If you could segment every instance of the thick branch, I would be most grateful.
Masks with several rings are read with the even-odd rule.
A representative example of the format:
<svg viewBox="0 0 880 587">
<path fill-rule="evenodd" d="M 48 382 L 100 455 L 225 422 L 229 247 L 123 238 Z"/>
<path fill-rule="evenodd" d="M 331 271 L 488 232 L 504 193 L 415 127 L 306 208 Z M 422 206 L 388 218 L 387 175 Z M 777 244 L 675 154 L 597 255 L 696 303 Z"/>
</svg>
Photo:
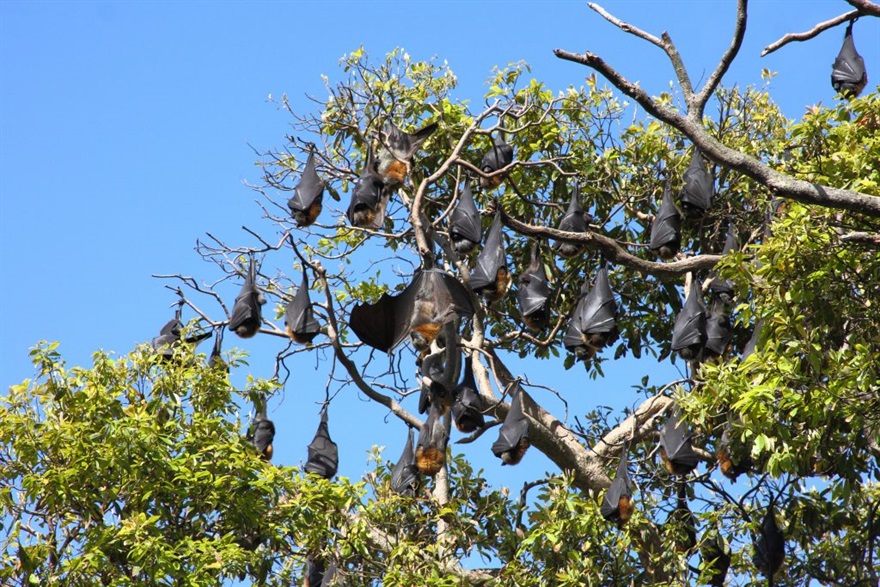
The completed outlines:
<svg viewBox="0 0 880 587">
<path fill-rule="evenodd" d="M 790 42 L 802 42 L 813 38 L 826 30 L 837 26 L 852 19 L 861 14 L 861 10 L 853 10 L 823 22 L 819 23 L 809 30 L 801 33 L 788 33 L 776 41 L 766 46 L 761 53 L 761 58 L 777 50 Z"/>
<path fill-rule="evenodd" d="M 877 17 L 880 17 L 880 4 L 872 2 L 869 0 L 845 0 L 851 5 L 858 9 L 862 13 Z"/>
</svg>

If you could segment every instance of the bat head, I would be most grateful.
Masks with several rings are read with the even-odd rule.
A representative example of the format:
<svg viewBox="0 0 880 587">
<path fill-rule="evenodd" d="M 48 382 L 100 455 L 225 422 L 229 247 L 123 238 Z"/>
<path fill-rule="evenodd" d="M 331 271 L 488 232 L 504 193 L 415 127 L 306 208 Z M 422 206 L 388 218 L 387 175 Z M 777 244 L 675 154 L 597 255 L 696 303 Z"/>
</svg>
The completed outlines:
<svg viewBox="0 0 880 587">
<path fill-rule="evenodd" d="M 832 66 L 831 82 L 833 89 L 848 99 L 852 99 L 858 96 L 867 84 L 867 73 L 862 56 L 857 51 L 855 47 L 852 32 L 854 21 L 851 21 L 846 30 L 844 39 L 841 49 Z"/>
<path fill-rule="evenodd" d="M 513 147 L 505 142 L 503 136 L 499 133 L 494 136 L 492 146 L 484 155 L 481 161 L 481 170 L 485 173 L 490 174 L 506 167 L 512 163 L 513 159 Z M 503 182 L 505 173 L 489 177 L 481 177 L 480 184 L 483 188 L 493 189 L 497 187 Z"/>
<path fill-rule="evenodd" d="M 511 403 L 510 408 L 500 429 L 498 438 L 491 447 L 493 454 L 502 460 L 503 464 L 518 464 L 530 445 L 529 432 L 529 422 L 523 411 L 522 402 L 522 396 L 524 392 L 517 384 L 512 393 L 515 394 Z"/>
</svg>

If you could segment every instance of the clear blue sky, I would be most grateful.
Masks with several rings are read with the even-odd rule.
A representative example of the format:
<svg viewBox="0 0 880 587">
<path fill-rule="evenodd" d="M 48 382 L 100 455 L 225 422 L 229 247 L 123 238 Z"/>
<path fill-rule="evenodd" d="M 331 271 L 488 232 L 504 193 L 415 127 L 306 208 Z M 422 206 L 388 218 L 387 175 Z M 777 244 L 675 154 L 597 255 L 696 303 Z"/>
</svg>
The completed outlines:
<svg viewBox="0 0 880 587">
<path fill-rule="evenodd" d="M 0 384 L 3 388 L 33 375 L 26 351 L 40 339 L 58 340 L 69 364 L 86 364 L 96 348 L 124 352 L 156 335 L 172 312 L 173 295 L 150 274 L 180 272 L 211 282 L 218 275 L 193 252 L 195 240 L 208 231 L 234 244 L 253 243 L 239 227 L 266 228 L 246 182 L 259 182 L 260 173 L 250 144 L 260 150 L 282 146 L 290 118 L 266 99 L 286 93 L 302 108 L 305 94 L 323 95 L 321 73 L 338 80 L 337 59 L 362 44 L 375 57 L 401 45 L 417 60 L 439 55 L 459 76 L 458 96 L 479 102 L 491 67 L 522 59 L 531 64 L 533 75 L 555 89 L 581 84 L 589 70 L 554 58 L 552 49 L 593 50 L 653 94 L 667 90 L 673 72 L 659 50 L 622 33 L 579 2 L 197 2 L 25 2 L 2 0 L 0 4 Z M 829 69 L 842 41 L 842 27 L 760 59 L 760 49 L 786 32 L 801 31 L 849 9 L 843 1 L 754 1 L 745 44 L 725 83 L 759 84 L 763 67 L 779 72 L 771 93 L 789 117 L 798 117 L 806 105 L 833 101 Z M 671 32 L 695 81 L 709 75 L 730 39 L 735 9 L 734 1 L 617 1 L 599 2 L 614 14 L 654 33 Z M 565 373 L 553 363 L 516 363 L 515 370 L 558 389 L 570 402 L 569 418 L 599 404 L 630 405 L 636 400 L 629 388 L 647 369 L 659 384 L 677 376 L 674 368 L 648 361 L 637 367 L 630 363 L 607 364 L 605 381 L 588 380 L 580 366 Z M 299 357 L 293 381 L 269 409 L 279 428 L 275 463 L 300 463 L 317 423 L 317 403 L 323 398 L 328 356 Z M 358 478 L 365 466 L 365 452 L 374 443 L 390 446 L 386 456 L 396 460 L 404 437 L 404 430 L 350 389 L 331 407 L 331 430 L 343 453 L 340 474 Z M 501 467 L 488 451 L 491 437 L 463 449 L 495 481 L 513 486 L 555 467 L 534 451 L 519 468 Z M 866 60 L 873 88 L 880 79 L 880 28 L 876 19 L 861 19 L 856 28 L 856 45 Z M 263 337 L 244 342 L 229 334 L 225 339 L 252 352 L 251 372 L 268 377 L 280 340 Z M 537 398 L 564 417 L 559 400 L 539 393 Z M 269 262 L 286 269 L 292 261 L 275 256 Z M 225 292 L 231 301 L 237 287 Z"/>
</svg>

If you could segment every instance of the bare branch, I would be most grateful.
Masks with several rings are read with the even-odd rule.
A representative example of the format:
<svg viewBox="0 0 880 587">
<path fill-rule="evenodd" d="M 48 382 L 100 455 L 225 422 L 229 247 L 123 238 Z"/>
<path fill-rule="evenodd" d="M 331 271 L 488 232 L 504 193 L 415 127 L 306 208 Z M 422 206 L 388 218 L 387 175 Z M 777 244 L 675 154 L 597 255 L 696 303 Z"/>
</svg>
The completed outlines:
<svg viewBox="0 0 880 587">
<path fill-rule="evenodd" d="M 853 10 L 823 22 L 819 23 L 809 30 L 801 33 L 788 33 L 776 41 L 766 46 L 761 53 L 761 58 L 777 50 L 790 42 L 800 42 L 812 39 L 824 31 L 851 20 L 861 14 L 861 10 Z"/>
<path fill-rule="evenodd" d="M 745 35 L 747 20 L 747 6 L 748 0 L 738 0 L 737 7 L 737 14 L 734 34 L 731 44 L 722 56 L 716 68 L 696 97 L 693 104 L 689 104 L 689 117 L 701 123 L 706 104 L 712 95 L 738 53 Z"/>
<path fill-rule="evenodd" d="M 845 0 L 851 5 L 858 9 L 862 13 L 877 17 L 880 17 L 880 4 L 866 0 Z"/>
</svg>

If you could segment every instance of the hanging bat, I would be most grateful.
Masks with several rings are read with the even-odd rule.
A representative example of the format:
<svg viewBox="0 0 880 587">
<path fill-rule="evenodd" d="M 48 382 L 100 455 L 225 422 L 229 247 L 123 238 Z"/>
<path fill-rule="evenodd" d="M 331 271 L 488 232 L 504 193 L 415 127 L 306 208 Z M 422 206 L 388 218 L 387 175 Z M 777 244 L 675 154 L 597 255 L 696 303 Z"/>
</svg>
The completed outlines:
<svg viewBox="0 0 880 587">
<path fill-rule="evenodd" d="M 523 411 L 522 404 L 522 395 L 525 393 L 517 383 L 512 393 L 513 397 L 509 410 L 500 429 L 498 438 L 493 444 L 491 448 L 494 455 L 502 460 L 502 465 L 515 465 L 519 463 L 530 446 L 529 429 L 529 422 Z"/>
<path fill-rule="evenodd" d="M 659 208 L 652 222 L 650 236 L 649 248 L 657 254 L 660 258 L 668 260 L 674 258 L 680 249 L 681 241 L 681 216 L 674 202 L 668 178 L 665 183 L 664 194 Z"/>
<path fill-rule="evenodd" d="M 465 360 L 463 377 L 461 382 L 453 391 L 452 419 L 457 429 L 464 433 L 471 433 L 484 426 L 483 405 L 482 397 L 478 393 L 472 368 L 472 357 L 468 356 Z"/>
<path fill-rule="evenodd" d="M 698 279 L 694 274 L 687 299 L 674 324 L 671 346 L 672 350 L 678 353 L 685 360 L 696 360 L 700 355 L 706 340 L 706 309 Z"/>
<path fill-rule="evenodd" d="M 627 467 L 627 461 L 629 446 L 629 442 L 625 442 L 622 449 L 615 476 L 603 499 L 600 509 L 601 514 L 606 521 L 616 521 L 619 529 L 623 527 L 628 521 L 634 511 L 634 504 L 632 498 L 632 486 Z"/>
<path fill-rule="evenodd" d="M 288 200 L 288 206 L 298 227 L 307 227 L 313 224 L 322 210 L 322 201 L 325 184 L 317 175 L 315 159 L 315 149 L 312 147 L 299 183 L 294 189 L 294 196 Z"/>
<path fill-rule="evenodd" d="M 421 269 L 415 275 L 411 284 L 395 297 L 384 293 L 376 303 L 356 304 L 350 314 L 349 325 L 362 342 L 376 349 L 388 352 L 409 335 L 414 347 L 420 352 L 426 352 L 440 331 L 442 326 L 456 315 L 461 319 L 468 319 L 474 312 L 467 290 L 455 277 L 439 269 Z"/>
<path fill-rule="evenodd" d="M 430 346 L 430 352 L 421 359 L 420 373 L 421 379 L 421 392 L 419 400 L 419 413 L 425 413 L 428 404 L 437 404 L 441 410 L 441 415 L 445 415 L 453 400 L 453 392 L 458 380 L 460 369 L 460 355 L 458 347 L 457 321 L 454 317 L 443 325 L 442 331 Z"/>
<path fill-rule="evenodd" d="M 405 133 L 390 121 L 385 124 L 380 137 L 382 145 L 378 152 L 377 172 L 383 179 L 386 190 L 390 193 L 402 186 L 411 169 L 412 157 L 422 144 L 438 127 L 438 123 L 432 123 L 413 133 Z"/>
<path fill-rule="evenodd" d="M 577 233 L 586 233 L 588 229 L 588 224 L 594 220 L 589 214 L 586 214 L 580 201 L 579 186 L 575 183 L 572 191 L 571 198 L 567 211 L 559 223 L 558 228 L 561 231 Z M 561 240 L 554 242 L 553 249 L 564 258 L 572 258 L 582 253 L 586 247 L 585 243 L 572 242 Z"/>
<path fill-rule="evenodd" d="M 413 449 L 413 430 L 409 428 L 407 439 L 402 455 L 393 468 L 391 475 L 391 487 L 394 492 L 407 497 L 414 497 L 420 484 L 419 471 Z"/>
<path fill-rule="evenodd" d="M 685 214 L 688 218 L 697 219 L 702 218 L 711 206 L 714 190 L 713 180 L 705 168 L 701 154 L 698 148 L 694 147 L 691 161 L 684 173 L 684 185 L 680 194 L 680 201 Z"/>
<path fill-rule="evenodd" d="M 178 305 L 174 317 L 161 328 L 159 336 L 153 338 L 151 344 L 153 351 L 164 359 L 171 359 L 174 355 L 174 350 L 181 340 L 189 344 L 196 344 L 208 338 L 212 335 L 210 331 L 197 332 L 188 336 L 184 339 L 181 338 L 182 330 L 184 326 L 181 320 L 183 304 L 182 300 Z"/>
<path fill-rule="evenodd" d="M 367 155 L 365 165 L 360 177 L 353 187 L 350 204 L 346 213 L 349 222 L 355 227 L 378 229 L 384 225 L 386 209 L 390 194 L 386 189 L 383 178 L 375 170 L 374 158 L 371 149 L 367 146 Z"/>
<path fill-rule="evenodd" d="M 767 577 L 772 586 L 772 579 L 779 569 L 784 561 L 785 555 L 785 538 L 777 524 L 773 499 L 768 506 L 762 523 L 760 532 L 754 545 L 753 563 L 763 575 Z"/>
<path fill-rule="evenodd" d="M 338 467 L 338 449 L 337 444 L 333 442 L 329 434 L 327 409 L 326 405 L 322 410 L 321 419 L 314 438 L 307 448 L 308 456 L 304 469 L 308 473 L 313 473 L 329 480 L 336 474 Z"/>
<path fill-rule="evenodd" d="M 732 336 L 732 327 L 730 320 L 729 313 L 725 303 L 719 298 L 715 298 L 712 303 L 712 308 L 706 321 L 706 340 L 702 355 L 707 358 L 716 357 L 723 355 Z"/>
<path fill-rule="evenodd" d="M 431 404 L 428 409 L 428 416 L 422 426 L 418 439 L 416 451 L 416 465 L 422 474 L 432 477 L 438 473 L 445 463 L 448 432 L 443 421 L 441 409 L 437 404 Z"/>
<path fill-rule="evenodd" d="M 660 454 L 666 469 L 671 475 L 685 476 L 695 469 L 700 459 L 694 451 L 691 441 L 692 434 L 688 432 L 686 424 L 682 419 L 682 415 L 676 405 L 672 414 L 665 424 L 660 434 Z"/>
<path fill-rule="evenodd" d="M 210 368 L 221 369 L 228 374 L 229 372 L 229 367 L 222 357 L 222 351 L 223 331 L 222 327 L 217 329 L 216 335 L 213 347 L 207 363 Z"/>
<path fill-rule="evenodd" d="M 500 210 L 496 214 L 491 226 L 484 246 L 477 258 L 475 267 L 470 276 L 470 284 L 475 293 L 483 296 L 488 305 L 501 299 L 507 291 L 512 282 L 512 278 L 506 265 L 506 255 L 504 246 Z"/>
<path fill-rule="evenodd" d="M 727 542 L 718 530 L 711 530 L 713 534 L 708 537 L 704 536 L 700 550 L 700 555 L 703 565 L 703 572 L 700 578 L 700 583 L 709 585 L 711 587 L 724 587 L 724 582 L 731 563 L 731 554 L 729 546 Z"/>
<path fill-rule="evenodd" d="M 597 273 L 595 283 L 592 289 L 584 295 L 588 282 L 583 283 L 581 297 L 570 320 L 563 342 L 566 349 L 573 353 L 577 359 L 586 361 L 615 339 L 617 335 L 616 319 L 617 307 L 607 276 L 607 267 L 601 267 Z"/>
<path fill-rule="evenodd" d="M 470 253 L 482 240 L 482 228 L 480 215 L 475 203 L 469 183 L 467 181 L 460 193 L 458 203 L 450 215 L 449 234 L 453 248 L 460 254 Z"/>
<path fill-rule="evenodd" d="M 322 587 L 324 579 L 324 567 L 323 563 L 320 559 L 316 559 L 309 557 L 306 563 L 306 569 L 304 573 L 304 582 L 302 587 Z"/>
<path fill-rule="evenodd" d="M 856 18 L 847 25 L 842 47 L 832 66 L 831 83 L 834 90 L 849 99 L 858 97 L 868 82 L 864 60 L 856 50 L 851 32 Z"/>
<path fill-rule="evenodd" d="M 251 427 L 247 434 L 246 439 L 250 441 L 264 460 L 271 461 L 273 454 L 273 442 L 276 430 L 273 422 L 267 417 L 265 401 L 262 401 Z"/>
<path fill-rule="evenodd" d="M 550 291 L 545 268 L 539 254 L 539 242 L 537 241 L 532 245 L 530 266 L 519 276 L 519 286 L 517 292 L 517 298 L 521 315 L 523 321 L 530 330 L 537 333 L 547 327 L 550 315 Z"/>
<path fill-rule="evenodd" d="M 503 134 L 499 132 L 493 139 L 493 145 L 490 149 L 483 157 L 481 163 L 481 169 L 484 173 L 489 174 L 502 169 L 510 165 L 513 160 L 513 147 L 505 142 Z M 488 177 L 480 177 L 480 186 L 485 189 L 495 189 L 505 180 L 506 172 Z"/>
<path fill-rule="evenodd" d="M 733 302 L 734 288 L 732 281 L 721 279 L 714 275 L 709 284 L 709 289 L 715 298 L 720 300 L 725 304 L 730 304 Z M 736 229 L 731 220 L 728 229 L 728 233 L 722 250 L 720 255 L 726 255 L 734 251 L 739 250 L 739 240 L 736 234 Z"/>
<path fill-rule="evenodd" d="M 675 534 L 675 547 L 678 552 L 685 553 L 691 552 L 696 546 L 696 524 L 694 515 L 688 506 L 686 484 L 679 484 L 676 507 L 669 516 L 667 523 L 673 530 Z"/>
<path fill-rule="evenodd" d="M 258 332 L 262 323 L 262 305 L 266 304 L 266 299 L 256 284 L 256 265 L 252 256 L 251 258 L 245 282 L 236 298 L 228 324 L 228 328 L 242 338 L 251 338 Z"/>
<path fill-rule="evenodd" d="M 286 307 L 285 316 L 286 332 L 293 341 L 300 344 L 309 344 L 321 330 L 319 324 L 315 318 L 309 294 L 309 285 L 306 271 L 304 266 L 302 283 L 293 298 Z"/>
<path fill-rule="evenodd" d="M 746 450 L 734 450 L 731 437 L 732 431 L 730 422 L 723 431 L 716 457 L 723 475 L 731 480 L 735 482 L 740 474 L 747 473 L 751 470 L 753 463 L 749 455 Z"/>
</svg>

